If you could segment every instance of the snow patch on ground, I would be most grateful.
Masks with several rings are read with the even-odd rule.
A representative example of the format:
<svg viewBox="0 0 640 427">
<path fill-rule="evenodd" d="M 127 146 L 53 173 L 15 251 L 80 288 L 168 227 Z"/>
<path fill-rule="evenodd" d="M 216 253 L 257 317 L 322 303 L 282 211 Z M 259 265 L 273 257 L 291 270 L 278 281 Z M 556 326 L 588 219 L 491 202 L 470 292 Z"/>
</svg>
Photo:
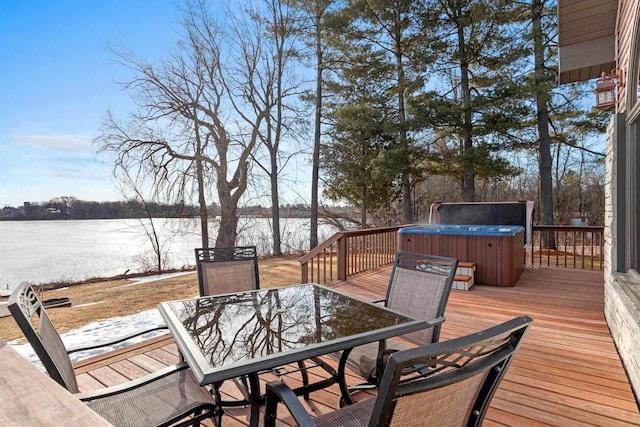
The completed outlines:
<svg viewBox="0 0 640 427">
<path fill-rule="evenodd" d="M 70 331 L 61 335 L 62 340 L 66 348 L 97 343 L 151 328 L 165 324 L 158 310 L 152 309 L 128 316 L 116 317 L 92 322 L 82 327 Z M 158 331 L 153 331 L 116 345 L 78 352 L 71 354 L 71 359 L 74 363 L 106 352 L 111 351 L 157 336 L 168 333 L 167 329 Z M 29 344 L 20 344 L 16 341 L 10 341 L 13 348 L 42 370 L 42 365 Z"/>
<path fill-rule="evenodd" d="M 82 327 L 70 331 L 61 335 L 62 341 L 67 349 L 79 346 L 85 346 L 101 342 L 159 326 L 165 326 L 164 321 L 156 308 L 128 316 L 115 317 L 92 322 Z M 167 329 L 148 333 L 114 345 L 74 353 L 69 356 L 73 363 L 136 343 L 151 338 L 168 333 Z M 30 344 L 19 344 L 18 340 L 7 342 L 17 351 L 39 368 L 44 369 L 40 361 L 33 350 Z M 118 287 L 126 287 L 163 279 L 194 273 L 193 271 L 186 271 L 141 277 L 129 279 L 133 282 Z M 104 300 L 90 303 L 73 306 L 82 307 L 103 303 Z"/>
<path fill-rule="evenodd" d="M 83 304 L 73 305 L 74 308 L 78 308 L 82 307 L 91 306 L 99 304 L 106 302 L 105 300 L 101 300 L 103 301 L 99 301 L 87 303 Z"/>
<path fill-rule="evenodd" d="M 176 277 L 188 274 L 193 274 L 195 271 L 188 271 L 186 272 L 178 272 L 162 274 L 150 276 L 145 276 L 129 279 L 134 283 L 131 283 L 119 286 L 120 287 L 127 287 L 149 282 L 159 280 Z"/>
</svg>

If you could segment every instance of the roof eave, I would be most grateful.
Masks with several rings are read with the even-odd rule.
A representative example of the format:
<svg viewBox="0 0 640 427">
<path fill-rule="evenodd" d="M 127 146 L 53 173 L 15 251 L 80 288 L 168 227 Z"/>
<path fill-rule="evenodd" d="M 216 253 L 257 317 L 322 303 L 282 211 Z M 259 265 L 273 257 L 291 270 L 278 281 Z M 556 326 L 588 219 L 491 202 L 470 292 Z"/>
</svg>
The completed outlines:
<svg viewBox="0 0 640 427">
<path fill-rule="evenodd" d="M 558 0 L 558 32 L 559 84 L 588 80 L 599 77 L 603 72 L 608 73 L 616 67 L 616 49 L 615 40 L 618 4 L 618 0 Z"/>
</svg>

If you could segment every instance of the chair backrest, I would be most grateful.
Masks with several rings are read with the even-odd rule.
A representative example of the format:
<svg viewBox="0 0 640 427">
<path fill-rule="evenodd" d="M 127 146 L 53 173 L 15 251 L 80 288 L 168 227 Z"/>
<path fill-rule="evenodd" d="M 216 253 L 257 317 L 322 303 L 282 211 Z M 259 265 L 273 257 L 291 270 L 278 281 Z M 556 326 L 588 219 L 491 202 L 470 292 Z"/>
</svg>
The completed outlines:
<svg viewBox="0 0 640 427">
<path fill-rule="evenodd" d="M 522 316 L 486 330 L 463 337 L 444 342 L 393 353 L 384 371 L 369 427 L 420 425 L 480 426 L 490 402 L 524 335 L 532 321 L 528 316 Z"/>
<path fill-rule="evenodd" d="M 79 392 L 73 367 L 64 345 L 61 339 L 32 286 L 24 282 L 14 290 L 9 298 L 8 309 L 52 379 L 73 393 Z"/>
<path fill-rule="evenodd" d="M 205 296 L 259 289 L 258 260 L 256 246 L 244 246 L 245 247 L 213 248 L 201 248 L 195 249 L 200 296 Z"/>
<path fill-rule="evenodd" d="M 423 320 L 432 320 L 444 315 L 446 306 L 454 280 L 458 262 L 455 258 L 443 257 L 399 251 L 396 256 L 387 291 L 386 300 L 387 307 Z M 439 341 L 441 325 L 408 334 L 401 337 L 417 345 L 424 345 Z"/>
</svg>

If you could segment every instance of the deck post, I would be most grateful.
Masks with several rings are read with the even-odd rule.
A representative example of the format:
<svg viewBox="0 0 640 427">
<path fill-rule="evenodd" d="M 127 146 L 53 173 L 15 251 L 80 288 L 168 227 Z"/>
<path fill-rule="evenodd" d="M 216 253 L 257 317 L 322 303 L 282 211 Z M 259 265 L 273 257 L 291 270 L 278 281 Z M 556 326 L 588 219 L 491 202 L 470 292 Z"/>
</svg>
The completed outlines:
<svg viewBox="0 0 640 427">
<path fill-rule="evenodd" d="M 343 281 L 347 279 L 347 237 L 343 235 L 338 241 L 337 244 L 338 251 L 337 256 L 337 272 L 338 280 Z"/>
</svg>

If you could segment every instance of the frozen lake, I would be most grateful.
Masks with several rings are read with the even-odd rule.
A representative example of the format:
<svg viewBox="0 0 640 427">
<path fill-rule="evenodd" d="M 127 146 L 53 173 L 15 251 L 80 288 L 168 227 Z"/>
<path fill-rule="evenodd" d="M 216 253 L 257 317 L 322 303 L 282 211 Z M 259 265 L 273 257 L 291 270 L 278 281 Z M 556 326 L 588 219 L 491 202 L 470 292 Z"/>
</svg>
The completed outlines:
<svg viewBox="0 0 640 427">
<path fill-rule="evenodd" d="M 149 270 L 149 264 L 153 251 L 138 219 L 123 220 L 17 221 L 0 221 L 0 234 L 3 243 L 0 247 L 0 290 L 8 290 L 25 281 L 36 284 L 65 280 L 81 280 L 89 278 L 115 276 L 126 272 L 141 272 Z M 129 316 L 99 320 L 63 334 L 62 338 L 66 348 L 103 341 L 162 324 L 163 320 L 157 310 L 153 309 Z M 194 249 L 201 246 L 198 223 L 188 219 L 155 219 L 155 225 L 159 231 L 166 258 L 165 268 L 176 268 L 195 265 Z M 241 218 L 238 245 L 256 245 L 260 254 L 268 254 L 271 250 L 271 228 L 269 219 Z M 281 220 L 283 251 L 308 249 L 309 219 L 290 218 Z M 74 362 L 155 336 L 163 332 L 153 332 L 135 340 L 107 348 L 76 353 L 71 356 Z M 10 342 L 17 351 L 42 368 L 30 345 Z M 324 240 L 334 234 L 337 229 L 323 225 L 319 230 L 319 240 Z M 137 282 L 157 279 L 157 277 L 137 278 Z"/>
<path fill-rule="evenodd" d="M 139 219 L 121 220 L 18 221 L 0 221 L 0 234 L 2 241 L 0 248 L 0 289 L 11 289 L 25 281 L 35 284 L 56 281 L 75 281 L 99 277 L 110 277 L 132 272 L 143 272 L 154 268 L 154 251 Z M 165 258 L 165 268 L 178 268 L 195 265 L 194 249 L 201 246 L 198 222 L 191 219 L 154 219 Z M 260 255 L 270 254 L 272 242 L 270 220 L 262 218 L 240 218 L 238 245 L 256 245 Z M 309 219 L 286 218 L 281 221 L 283 252 L 308 249 L 309 229 Z M 326 225 L 319 227 L 319 240 L 324 240 L 335 233 L 335 228 Z M 215 238 L 215 224 L 211 223 L 211 235 Z"/>
</svg>

